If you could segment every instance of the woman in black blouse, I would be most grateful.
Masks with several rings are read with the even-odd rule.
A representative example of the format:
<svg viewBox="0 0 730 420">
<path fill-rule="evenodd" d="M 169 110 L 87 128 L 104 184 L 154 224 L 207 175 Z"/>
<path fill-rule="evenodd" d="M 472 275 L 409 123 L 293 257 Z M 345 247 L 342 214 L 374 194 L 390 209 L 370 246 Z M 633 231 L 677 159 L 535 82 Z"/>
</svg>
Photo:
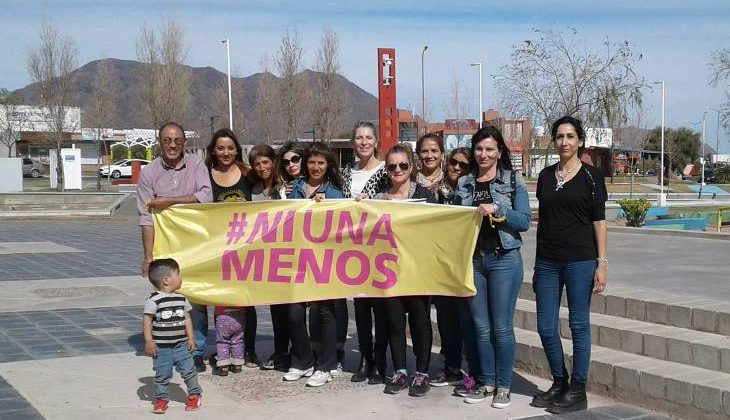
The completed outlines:
<svg viewBox="0 0 730 420">
<path fill-rule="evenodd" d="M 533 286 L 536 296 L 538 330 L 554 379 L 553 385 L 548 391 L 534 395 L 532 406 L 546 407 L 549 412 L 560 413 L 585 409 L 587 405 L 585 388 L 589 369 L 591 348 L 590 303 L 592 293 L 600 293 L 605 289 L 607 280 L 607 237 L 605 219 L 605 203 L 607 196 L 603 174 L 596 168 L 581 161 L 580 157 L 585 141 L 585 133 L 580 120 L 567 116 L 559 119 L 553 124 L 551 134 L 560 158 L 559 162 L 546 168 L 540 173 L 537 186 L 537 197 L 539 201 L 539 221 L 537 233 L 537 250 L 533 281 Z M 569 310 L 569 325 L 572 333 L 573 349 L 572 377 L 570 381 L 565 365 L 559 325 L 559 312 L 563 286 L 566 291 Z"/>
<path fill-rule="evenodd" d="M 251 187 L 248 177 L 250 169 L 244 162 L 243 150 L 235 135 L 231 130 L 224 128 L 215 132 L 206 150 L 206 157 L 205 161 L 210 173 L 214 202 L 232 202 L 251 201 Z M 244 358 L 245 366 L 251 368 L 258 367 L 258 361 L 255 351 L 255 344 L 257 325 L 257 316 L 255 306 L 246 307 L 244 343 L 245 347 Z M 205 319 L 199 321 L 207 323 L 207 309 Z"/>
</svg>

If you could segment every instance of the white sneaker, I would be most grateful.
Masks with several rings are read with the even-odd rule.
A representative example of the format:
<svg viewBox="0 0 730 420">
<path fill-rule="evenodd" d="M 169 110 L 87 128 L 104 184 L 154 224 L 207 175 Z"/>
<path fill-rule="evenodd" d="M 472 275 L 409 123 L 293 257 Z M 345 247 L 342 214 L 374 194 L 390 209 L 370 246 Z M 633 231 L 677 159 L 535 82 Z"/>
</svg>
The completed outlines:
<svg viewBox="0 0 730 420">
<path fill-rule="evenodd" d="M 343 367 L 341 363 L 338 363 L 335 369 L 331 370 L 330 373 L 333 377 L 339 377 L 343 372 Z"/>
<path fill-rule="evenodd" d="M 306 386 L 313 387 L 317 387 L 322 386 L 329 382 L 333 379 L 331 373 L 318 370 L 317 369 L 306 382 Z"/>
<path fill-rule="evenodd" d="M 291 367 L 288 371 L 283 377 L 283 381 L 295 381 L 300 379 L 303 377 L 308 377 L 312 376 L 314 371 L 313 366 L 305 370 L 301 370 L 293 367 Z"/>
</svg>

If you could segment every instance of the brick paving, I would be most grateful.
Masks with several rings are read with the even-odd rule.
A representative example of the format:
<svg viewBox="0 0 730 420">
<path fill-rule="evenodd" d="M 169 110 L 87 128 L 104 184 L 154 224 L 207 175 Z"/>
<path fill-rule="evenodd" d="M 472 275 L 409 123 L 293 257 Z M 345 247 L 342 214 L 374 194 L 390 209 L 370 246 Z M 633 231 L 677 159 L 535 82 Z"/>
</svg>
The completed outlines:
<svg viewBox="0 0 730 420">
<path fill-rule="evenodd" d="M 138 274 L 142 253 L 139 228 L 132 219 L 102 221 L 94 220 L 51 221 L 43 220 L 6 220 L 0 223 L 0 237 L 3 242 L 43 242 L 48 241 L 85 251 L 73 253 L 24 254 L 0 255 L 0 281 L 37 280 L 43 279 L 118 276 Z"/>
</svg>

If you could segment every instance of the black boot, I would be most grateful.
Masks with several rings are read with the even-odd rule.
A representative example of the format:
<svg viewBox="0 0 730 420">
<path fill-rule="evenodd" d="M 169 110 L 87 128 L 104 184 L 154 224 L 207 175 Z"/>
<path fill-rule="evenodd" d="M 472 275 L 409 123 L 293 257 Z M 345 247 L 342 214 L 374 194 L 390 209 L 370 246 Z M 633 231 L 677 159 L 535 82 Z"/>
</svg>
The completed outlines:
<svg viewBox="0 0 730 420">
<path fill-rule="evenodd" d="M 568 391 L 560 397 L 551 401 L 546 410 L 546 411 L 557 414 L 587 409 L 587 399 L 585 385 L 577 382 L 572 382 Z"/>
<path fill-rule="evenodd" d="M 351 382 L 362 382 L 368 379 L 368 375 L 371 369 L 372 363 L 365 356 L 361 356 L 360 364 L 356 371 L 351 378 Z"/>
<path fill-rule="evenodd" d="M 372 367 L 368 375 L 368 385 L 377 385 L 385 383 L 385 372 L 386 368 L 385 365 L 381 365 L 380 363 L 375 363 Z"/>
<path fill-rule="evenodd" d="M 545 392 L 539 393 L 534 396 L 530 405 L 534 407 L 545 408 L 553 401 L 564 395 L 569 389 L 569 384 L 567 378 L 555 378 L 551 387 Z"/>
</svg>

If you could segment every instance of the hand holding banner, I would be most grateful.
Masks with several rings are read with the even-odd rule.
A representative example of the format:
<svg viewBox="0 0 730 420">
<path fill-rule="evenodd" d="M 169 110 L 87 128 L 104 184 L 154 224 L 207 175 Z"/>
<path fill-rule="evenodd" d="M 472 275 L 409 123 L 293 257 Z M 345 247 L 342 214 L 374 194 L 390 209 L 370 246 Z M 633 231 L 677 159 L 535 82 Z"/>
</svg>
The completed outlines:
<svg viewBox="0 0 730 420">
<path fill-rule="evenodd" d="M 240 306 L 320 300 L 349 297 L 382 297 L 412 295 L 470 296 L 474 294 L 472 256 L 482 217 L 473 208 L 370 200 L 328 200 L 318 203 L 311 200 L 280 200 L 258 202 L 179 205 L 155 215 L 154 258 L 175 258 L 181 266 L 183 277 L 182 292 L 193 302 L 224 306 Z"/>
</svg>

